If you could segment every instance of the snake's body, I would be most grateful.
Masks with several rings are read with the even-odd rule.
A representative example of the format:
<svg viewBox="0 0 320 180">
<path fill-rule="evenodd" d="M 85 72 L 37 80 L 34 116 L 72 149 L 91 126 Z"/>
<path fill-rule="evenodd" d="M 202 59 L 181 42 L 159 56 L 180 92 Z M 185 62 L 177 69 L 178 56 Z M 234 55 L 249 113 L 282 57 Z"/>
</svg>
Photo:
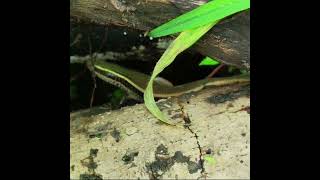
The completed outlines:
<svg viewBox="0 0 320 180">
<path fill-rule="evenodd" d="M 136 90 L 138 90 L 140 93 L 144 93 L 144 91 L 147 86 L 150 76 L 139 72 L 122 67 L 118 65 L 100 60 L 97 60 L 94 64 L 95 74 L 101 79 L 109 83 L 119 87 L 131 94 L 133 98 L 138 99 L 140 98 Z M 154 97 L 163 98 L 177 96 L 187 93 L 201 90 L 205 87 L 210 86 L 221 86 L 230 84 L 241 83 L 249 83 L 250 81 L 249 75 L 238 75 L 238 76 L 219 78 L 210 78 L 199 80 L 184 84 L 176 86 L 170 86 L 162 84 L 156 81 L 155 80 L 153 88 L 154 92 Z"/>
</svg>

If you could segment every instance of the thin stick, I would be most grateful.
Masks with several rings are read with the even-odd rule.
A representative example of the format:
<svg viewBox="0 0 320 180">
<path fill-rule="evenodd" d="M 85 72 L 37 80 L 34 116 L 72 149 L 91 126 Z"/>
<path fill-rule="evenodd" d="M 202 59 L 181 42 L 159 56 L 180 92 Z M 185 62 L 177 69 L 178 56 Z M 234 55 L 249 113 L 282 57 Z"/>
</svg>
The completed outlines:
<svg viewBox="0 0 320 180">
<path fill-rule="evenodd" d="M 212 71 L 207 77 L 208 78 L 214 77 L 212 76 L 215 75 L 221 68 L 225 66 L 226 65 L 222 63 Z"/>
<path fill-rule="evenodd" d="M 93 81 L 94 83 L 94 87 L 93 87 L 90 101 L 90 109 L 92 107 L 95 93 L 96 85 L 96 80 L 95 76 L 92 76 Z"/>
<path fill-rule="evenodd" d="M 96 77 L 94 72 L 93 63 L 95 59 L 95 56 L 92 55 L 92 48 L 90 34 L 88 37 L 89 49 L 90 57 L 91 57 L 89 61 L 87 61 L 87 66 L 90 71 L 91 71 L 91 75 L 93 82 L 93 87 L 91 95 L 90 104 L 90 108 L 92 107 L 95 93 L 96 85 Z"/>
</svg>

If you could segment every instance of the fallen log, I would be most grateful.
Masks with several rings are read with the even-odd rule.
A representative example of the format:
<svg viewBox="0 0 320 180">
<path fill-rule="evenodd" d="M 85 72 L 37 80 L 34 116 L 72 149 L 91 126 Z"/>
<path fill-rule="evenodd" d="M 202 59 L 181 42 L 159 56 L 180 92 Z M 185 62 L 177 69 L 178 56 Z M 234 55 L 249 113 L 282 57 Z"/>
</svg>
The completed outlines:
<svg viewBox="0 0 320 180">
<path fill-rule="evenodd" d="M 198 178 L 221 179 L 249 179 L 250 167 L 250 100 L 249 96 L 250 86 L 234 85 L 225 87 L 207 88 L 201 91 L 160 101 L 158 104 L 164 112 L 177 122 L 191 124 L 184 127 L 176 127 L 165 125 L 153 117 L 142 104 L 123 108 L 119 110 L 103 112 L 103 108 L 96 108 L 69 114 L 71 127 L 70 136 L 70 167 L 71 179 L 88 179 L 92 178 L 99 179 L 140 179 L 194 179 Z"/>
<path fill-rule="evenodd" d="M 95 23 L 101 25 L 111 25 L 123 26 L 139 30 L 148 31 L 206 2 L 205 0 L 193 0 L 189 1 L 185 0 L 132 0 L 128 1 L 114 0 L 70 0 L 70 14 L 72 19 Z M 220 22 L 195 44 L 192 48 L 204 55 L 214 58 L 226 64 L 233 65 L 242 68 L 250 69 L 250 11 L 248 10 L 237 14 Z"/>
</svg>

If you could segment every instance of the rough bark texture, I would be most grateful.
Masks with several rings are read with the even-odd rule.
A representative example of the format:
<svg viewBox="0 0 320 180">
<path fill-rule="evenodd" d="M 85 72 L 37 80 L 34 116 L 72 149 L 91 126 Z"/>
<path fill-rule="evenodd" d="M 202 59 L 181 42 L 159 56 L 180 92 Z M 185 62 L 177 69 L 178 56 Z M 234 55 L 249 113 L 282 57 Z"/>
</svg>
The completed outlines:
<svg viewBox="0 0 320 180">
<path fill-rule="evenodd" d="M 199 178 L 220 179 L 249 179 L 250 160 L 249 156 L 250 142 L 250 114 L 249 86 L 234 85 L 216 88 L 208 88 L 196 93 L 189 94 L 176 98 L 172 98 L 158 102 L 161 109 L 177 122 L 191 121 L 189 128 L 167 126 L 160 123 L 148 112 L 143 104 L 127 107 L 116 111 L 99 113 L 88 110 L 71 114 L 71 162 L 70 166 L 71 179 L 99 178 L 124 179 L 134 178 L 149 179 L 194 179 Z M 206 158 L 211 157 L 214 161 Z"/>
<path fill-rule="evenodd" d="M 132 0 L 128 1 L 114 0 L 70 0 L 70 14 L 72 18 L 88 22 L 93 22 L 102 25 L 114 24 L 112 25 L 124 26 L 144 31 L 148 31 L 202 4 L 205 0 L 180 1 L 172 0 Z M 250 20 L 249 11 L 245 11 L 222 21 L 211 30 L 195 44 L 193 48 L 204 55 L 217 59 L 225 63 L 249 69 L 250 67 Z"/>
</svg>

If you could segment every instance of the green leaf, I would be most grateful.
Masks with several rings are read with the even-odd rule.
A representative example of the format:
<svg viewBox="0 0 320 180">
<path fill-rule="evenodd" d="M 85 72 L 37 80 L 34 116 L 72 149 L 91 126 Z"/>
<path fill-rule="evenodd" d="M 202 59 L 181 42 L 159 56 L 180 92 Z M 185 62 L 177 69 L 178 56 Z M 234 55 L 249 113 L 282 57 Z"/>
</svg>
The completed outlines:
<svg viewBox="0 0 320 180">
<path fill-rule="evenodd" d="M 115 89 L 117 90 L 113 91 L 112 96 L 112 98 L 118 99 L 122 99 L 123 97 L 124 95 L 125 97 L 125 91 L 123 91 L 123 90 L 119 88 L 120 89 Z"/>
<path fill-rule="evenodd" d="M 176 56 L 192 45 L 201 37 L 214 26 L 217 22 L 216 20 L 215 22 L 193 29 L 184 31 L 172 42 L 161 57 L 159 61 L 157 63 L 154 69 L 145 91 L 144 96 L 145 105 L 150 112 L 161 121 L 165 123 L 173 125 L 170 121 L 168 117 L 163 114 L 156 104 L 153 93 L 153 82 L 157 75 L 173 62 Z"/>
<path fill-rule="evenodd" d="M 216 163 L 216 161 L 213 156 L 209 155 L 205 155 L 204 158 L 205 162 L 206 161 L 211 165 L 215 165 Z"/>
<path fill-rule="evenodd" d="M 213 59 L 209 57 L 205 57 L 200 63 L 199 66 L 212 66 L 220 64 L 220 62 L 217 62 L 219 61 Z"/>
<path fill-rule="evenodd" d="M 175 33 L 194 28 L 196 28 L 221 19 L 233 14 L 250 8 L 250 0 L 214 0 L 200 6 L 195 9 L 176 18 L 158 27 L 150 32 L 148 36 L 155 37 L 159 37 L 164 36 Z"/>
<path fill-rule="evenodd" d="M 119 88 L 117 89 L 116 90 L 112 92 L 112 95 L 110 101 L 112 107 L 115 108 L 119 108 L 125 98 L 126 94 L 125 91 Z"/>
</svg>

